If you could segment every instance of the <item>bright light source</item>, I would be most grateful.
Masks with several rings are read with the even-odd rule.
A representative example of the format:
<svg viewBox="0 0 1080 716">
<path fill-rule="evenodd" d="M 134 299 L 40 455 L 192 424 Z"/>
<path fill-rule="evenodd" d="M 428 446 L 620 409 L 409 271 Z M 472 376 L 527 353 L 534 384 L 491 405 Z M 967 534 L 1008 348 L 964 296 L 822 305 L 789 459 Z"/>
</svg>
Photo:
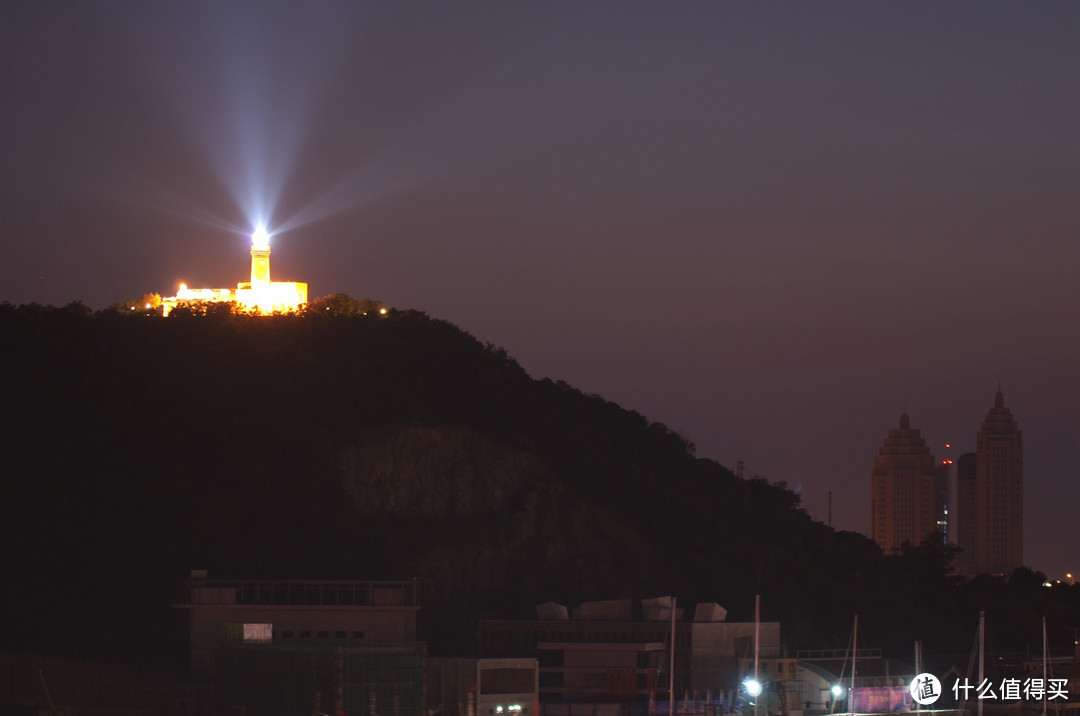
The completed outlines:
<svg viewBox="0 0 1080 716">
<path fill-rule="evenodd" d="M 831 688 L 831 692 L 834 698 L 840 698 L 843 693 L 843 688 L 838 684 L 834 684 Z"/>
<path fill-rule="evenodd" d="M 381 315 L 385 315 L 387 314 L 387 310 L 384 306 L 384 308 L 380 308 L 380 311 L 379 311 Z"/>
<path fill-rule="evenodd" d="M 252 244 L 254 248 L 264 249 L 269 247 L 269 235 L 265 227 L 261 225 L 259 225 L 252 234 Z"/>
<path fill-rule="evenodd" d="M 761 694 L 762 690 L 762 685 L 756 680 L 752 678 L 748 678 L 743 683 L 746 690 L 749 695 L 755 697 Z"/>
</svg>

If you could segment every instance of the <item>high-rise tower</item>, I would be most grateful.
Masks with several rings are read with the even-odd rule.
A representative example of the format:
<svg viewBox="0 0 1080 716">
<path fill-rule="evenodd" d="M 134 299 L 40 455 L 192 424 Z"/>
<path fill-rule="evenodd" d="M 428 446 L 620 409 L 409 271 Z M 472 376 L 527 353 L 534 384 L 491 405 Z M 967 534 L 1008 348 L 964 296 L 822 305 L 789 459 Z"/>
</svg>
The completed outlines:
<svg viewBox="0 0 1080 716">
<path fill-rule="evenodd" d="M 919 430 L 910 428 L 909 416 L 905 412 L 901 415 L 899 428 L 889 430 L 884 444 L 875 458 L 872 476 L 872 537 L 886 553 L 898 552 L 905 541 L 917 546 L 937 528 L 936 498 L 937 466 Z"/>
<path fill-rule="evenodd" d="M 1005 406 L 1002 392 L 999 387 L 994 402 L 977 434 L 975 496 L 975 569 L 977 573 L 1008 574 L 1023 564 L 1022 545 L 1023 532 L 1022 435 L 1009 409 Z"/>
<path fill-rule="evenodd" d="M 959 574 L 973 577 L 976 573 L 976 505 L 977 466 L 975 452 L 961 454 L 957 461 L 956 482 L 956 521 L 950 537 L 962 551 L 957 558 L 956 569 Z"/>
</svg>

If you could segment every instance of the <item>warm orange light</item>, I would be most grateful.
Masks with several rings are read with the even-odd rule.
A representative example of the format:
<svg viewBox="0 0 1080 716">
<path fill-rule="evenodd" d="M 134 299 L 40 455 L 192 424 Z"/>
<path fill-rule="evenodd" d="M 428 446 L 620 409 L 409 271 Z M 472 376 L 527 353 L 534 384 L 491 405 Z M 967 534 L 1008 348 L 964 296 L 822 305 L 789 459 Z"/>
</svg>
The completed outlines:
<svg viewBox="0 0 1080 716">
<path fill-rule="evenodd" d="M 247 311 L 263 315 L 293 312 L 307 301 L 307 284 L 292 282 L 271 282 L 264 284 L 238 287 L 235 293 L 235 301 Z"/>
<path fill-rule="evenodd" d="M 231 303 L 248 313 L 263 315 L 295 312 L 307 303 L 308 283 L 274 281 L 270 280 L 270 260 L 269 233 L 261 224 L 252 235 L 251 260 L 251 281 L 238 283 L 236 288 L 189 288 L 184 282 L 180 284 L 175 296 L 162 299 L 163 315 L 167 315 L 179 303 L 189 301 L 212 303 Z"/>
</svg>

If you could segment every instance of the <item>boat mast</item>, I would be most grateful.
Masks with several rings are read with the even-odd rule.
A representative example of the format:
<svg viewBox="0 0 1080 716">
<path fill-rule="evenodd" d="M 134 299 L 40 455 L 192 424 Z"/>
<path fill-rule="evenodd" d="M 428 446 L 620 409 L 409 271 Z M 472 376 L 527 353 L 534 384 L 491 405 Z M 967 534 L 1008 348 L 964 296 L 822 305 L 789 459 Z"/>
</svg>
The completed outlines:
<svg viewBox="0 0 1080 716">
<path fill-rule="evenodd" d="M 979 684 L 980 688 L 984 682 L 984 659 L 985 637 L 985 612 L 980 610 L 979 621 L 978 638 L 979 650 Z M 978 716 L 983 716 L 983 698 L 978 698 Z"/>
<path fill-rule="evenodd" d="M 857 643 L 858 615 L 854 615 L 854 621 L 852 647 L 852 670 L 850 682 L 849 705 L 850 713 L 854 716 L 854 698 L 855 678 L 857 667 Z"/>
<path fill-rule="evenodd" d="M 755 622 L 754 641 L 754 681 L 760 685 L 759 676 L 759 653 L 760 631 L 760 595 L 755 595 L 755 613 L 754 618 Z M 762 688 L 762 692 L 755 696 L 754 701 L 754 715 L 758 716 L 758 704 L 763 692 Z"/>
<path fill-rule="evenodd" d="M 916 677 L 923 672 L 921 665 L 921 646 L 920 641 L 916 640 L 914 643 L 915 671 Z M 916 701 L 915 706 L 916 711 L 921 710 L 921 704 Z"/>
<path fill-rule="evenodd" d="M 1048 650 L 1046 624 L 1045 614 L 1042 619 L 1042 634 L 1043 642 L 1042 646 L 1043 674 L 1043 682 L 1044 686 L 1043 693 L 1043 701 L 1042 716 L 1046 716 L 1047 710 L 1047 700 L 1048 682 L 1047 678 Z"/>
<path fill-rule="evenodd" d="M 675 689 L 674 676 L 675 650 L 676 640 L 675 636 L 677 597 L 672 597 L 671 608 L 671 631 L 670 654 L 669 683 L 670 681 L 669 696 L 669 716 L 673 716 L 674 712 Z"/>
</svg>

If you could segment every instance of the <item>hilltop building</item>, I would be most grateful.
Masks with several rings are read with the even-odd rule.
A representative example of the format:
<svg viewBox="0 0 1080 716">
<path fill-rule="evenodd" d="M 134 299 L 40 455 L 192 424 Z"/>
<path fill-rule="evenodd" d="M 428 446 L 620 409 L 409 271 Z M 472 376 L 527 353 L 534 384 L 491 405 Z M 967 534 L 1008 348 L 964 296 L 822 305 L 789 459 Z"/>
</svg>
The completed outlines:
<svg viewBox="0 0 1080 716">
<path fill-rule="evenodd" d="M 250 281 L 238 283 L 236 288 L 190 288 L 181 283 L 175 296 L 162 299 L 163 314 L 167 315 L 178 305 L 189 303 L 231 303 L 250 313 L 265 315 L 294 312 L 308 302 L 308 284 L 304 282 L 271 281 L 269 235 L 262 226 L 252 234 Z"/>
<path fill-rule="evenodd" d="M 996 394 L 994 405 L 989 410 L 977 435 L 974 516 L 975 541 L 974 550 L 976 573 L 1008 574 L 1023 564 L 1022 546 L 1023 524 L 1022 435 L 1009 409 L 1005 405 L 1000 387 Z"/>
<path fill-rule="evenodd" d="M 909 417 L 906 412 L 901 415 L 899 428 L 890 429 L 884 444 L 875 458 L 872 475 L 872 537 L 886 553 L 897 553 L 905 542 L 917 545 L 938 528 L 937 500 L 939 476 L 938 467 L 919 430 L 911 428 Z"/>
</svg>

